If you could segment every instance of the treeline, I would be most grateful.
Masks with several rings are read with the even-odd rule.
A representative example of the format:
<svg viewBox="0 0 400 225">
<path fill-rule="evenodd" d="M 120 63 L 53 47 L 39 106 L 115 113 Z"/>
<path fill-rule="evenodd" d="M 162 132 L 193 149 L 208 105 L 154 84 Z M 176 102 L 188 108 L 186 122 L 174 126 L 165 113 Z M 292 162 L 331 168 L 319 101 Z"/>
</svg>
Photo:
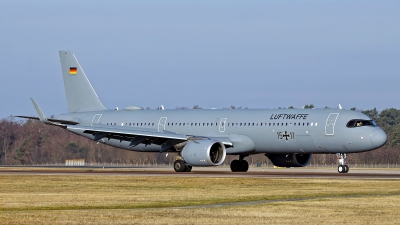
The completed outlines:
<svg viewBox="0 0 400 225">
<path fill-rule="evenodd" d="M 133 152 L 112 147 L 94 142 L 86 138 L 76 135 L 58 127 L 46 125 L 36 120 L 21 121 L 11 117 L 1 120 L 0 125 L 0 165 L 21 165 L 44 164 L 51 164 L 62 163 L 69 159 L 84 159 L 89 163 L 141 163 L 151 164 L 163 162 L 168 163 L 174 158 L 171 156 L 165 157 L 166 154 Z"/>
<path fill-rule="evenodd" d="M 34 120 L 23 121 L 10 117 L 0 120 L 0 165 L 17 165 L 50 164 L 62 163 L 69 159 L 84 159 L 88 163 L 114 163 L 137 164 L 151 164 L 172 163 L 175 159 L 176 154 L 168 154 L 152 153 L 134 152 L 116 148 L 94 142 L 88 139 L 79 136 L 57 127 L 45 125 L 38 121 Z M 354 154 L 350 154 L 346 161 L 350 164 L 389 164 L 400 163 L 400 110 L 392 108 L 379 112 L 375 109 L 362 111 L 373 119 L 379 126 L 385 130 L 388 135 L 388 141 L 385 146 L 373 151 Z M 319 155 L 315 154 L 312 159 L 312 163 L 317 164 L 329 164 L 336 163 L 336 156 L 333 154 L 323 154 Z M 261 162 L 265 163 L 269 161 L 264 155 L 260 154 L 245 158 L 251 163 Z M 227 164 L 238 156 L 229 156 L 226 161 Z"/>
</svg>

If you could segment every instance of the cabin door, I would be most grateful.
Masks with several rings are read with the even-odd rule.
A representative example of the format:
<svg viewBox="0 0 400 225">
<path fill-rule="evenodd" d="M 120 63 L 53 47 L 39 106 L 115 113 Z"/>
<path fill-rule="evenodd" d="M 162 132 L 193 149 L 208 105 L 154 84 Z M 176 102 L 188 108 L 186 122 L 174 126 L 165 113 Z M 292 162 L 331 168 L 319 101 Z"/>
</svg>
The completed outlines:
<svg viewBox="0 0 400 225">
<path fill-rule="evenodd" d="M 220 121 L 219 128 L 219 132 L 223 133 L 224 131 L 225 133 L 225 129 L 227 118 L 222 118 Z"/>
<path fill-rule="evenodd" d="M 330 113 L 327 119 L 325 129 L 325 135 L 329 136 L 333 136 L 334 134 L 334 129 L 336 122 L 337 119 L 339 115 L 339 113 Z"/>
<path fill-rule="evenodd" d="M 161 131 L 165 130 L 166 120 L 167 122 L 167 117 L 161 117 L 159 121 L 158 128 L 158 132 L 163 132 Z"/>
<path fill-rule="evenodd" d="M 93 126 L 93 124 L 98 124 L 100 119 L 102 115 L 103 114 L 97 114 L 93 117 L 91 126 Z"/>
</svg>

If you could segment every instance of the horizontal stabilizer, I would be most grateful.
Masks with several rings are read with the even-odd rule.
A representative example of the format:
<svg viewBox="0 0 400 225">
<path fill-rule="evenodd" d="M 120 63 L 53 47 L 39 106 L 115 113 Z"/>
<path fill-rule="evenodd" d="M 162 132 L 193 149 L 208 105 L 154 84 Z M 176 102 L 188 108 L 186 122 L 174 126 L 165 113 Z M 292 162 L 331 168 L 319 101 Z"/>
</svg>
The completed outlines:
<svg viewBox="0 0 400 225">
<path fill-rule="evenodd" d="M 76 125 L 80 123 L 77 122 L 65 120 L 51 119 L 46 119 L 50 122 L 63 124 L 68 125 Z M 22 116 L 15 116 L 19 118 L 31 119 L 36 120 L 40 120 L 40 118 L 38 117 Z"/>
<path fill-rule="evenodd" d="M 52 119 L 48 119 L 44 114 L 38 105 L 32 97 L 31 100 L 38 115 L 38 117 L 19 116 L 16 117 L 22 118 L 39 120 L 43 123 L 51 125 L 60 126 L 65 127 L 66 124 L 79 124 L 77 123 L 72 121 L 68 121 Z M 62 124 L 57 124 L 60 123 Z"/>
</svg>

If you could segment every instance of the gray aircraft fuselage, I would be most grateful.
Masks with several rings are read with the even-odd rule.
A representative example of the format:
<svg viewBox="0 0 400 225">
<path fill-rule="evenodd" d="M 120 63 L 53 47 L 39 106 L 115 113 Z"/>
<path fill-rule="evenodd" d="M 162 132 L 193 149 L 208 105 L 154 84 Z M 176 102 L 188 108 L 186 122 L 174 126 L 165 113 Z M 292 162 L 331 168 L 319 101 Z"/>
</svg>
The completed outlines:
<svg viewBox="0 0 400 225">
<path fill-rule="evenodd" d="M 213 137 L 217 139 L 229 138 L 232 142 L 233 148 L 227 148 L 227 154 L 284 153 L 352 153 L 372 150 L 382 146 L 386 141 L 387 137 L 384 131 L 377 126 L 346 127 L 350 120 L 359 120 L 372 121 L 369 117 L 359 112 L 348 110 L 332 109 L 198 109 L 190 110 L 111 110 L 91 112 L 75 113 L 61 115 L 55 119 L 77 121 L 80 125 L 91 126 L 108 126 L 121 129 L 137 129 L 158 132 L 184 134 L 192 136 L 202 136 Z M 120 148 L 136 151 L 160 151 L 161 147 L 157 145 L 148 145 L 142 144 L 129 148 L 130 142 L 103 138 L 102 142 L 106 144 Z M 77 131 L 71 131 L 88 138 L 93 139 L 93 135 Z"/>
</svg>

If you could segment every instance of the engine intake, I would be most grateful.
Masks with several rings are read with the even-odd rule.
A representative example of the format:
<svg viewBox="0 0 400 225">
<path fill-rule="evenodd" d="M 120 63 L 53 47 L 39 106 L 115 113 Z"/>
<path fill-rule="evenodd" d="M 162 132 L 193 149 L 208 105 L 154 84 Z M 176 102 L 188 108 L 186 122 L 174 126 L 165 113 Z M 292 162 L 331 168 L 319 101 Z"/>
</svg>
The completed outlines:
<svg viewBox="0 0 400 225">
<path fill-rule="evenodd" d="M 181 152 L 181 155 L 187 164 L 194 166 L 216 166 L 220 165 L 224 162 L 226 155 L 226 150 L 225 146 L 221 142 L 214 140 L 205 139 L 203 140 L 191 141 L 187 143 Z"/>
<path fill-rule="evenodd" d="M 311 154 L 266 154 L 266 155 L 271 161 L 275 166 L 284 167 L 302 167 L 307 166 L 311 159 Z"/>
</svg>

